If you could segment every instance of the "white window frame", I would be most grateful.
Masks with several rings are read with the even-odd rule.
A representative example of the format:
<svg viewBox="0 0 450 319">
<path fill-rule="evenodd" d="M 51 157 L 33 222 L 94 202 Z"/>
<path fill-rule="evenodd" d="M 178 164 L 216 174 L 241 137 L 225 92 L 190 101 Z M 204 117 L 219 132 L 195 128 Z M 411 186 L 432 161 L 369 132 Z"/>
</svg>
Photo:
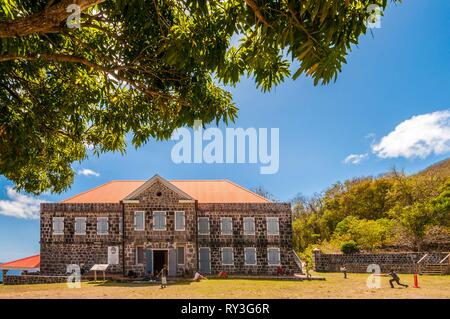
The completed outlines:
<svg viewBox="0 0 450 319">
<path fill-rule="evenodd" d="M 145 211 L 140 210 L 138 211 L 134 211 L 134 230 L 137 231 L 145 231 Z M 137 225 L 137 216 L 138 214 L 142 214 L 142 220 L 143 218 L 142 224 L 142 228 L 138 228 Z"/>
<path fill-rule="evenodd" d="M 175 223 L 174 225 L 175 231 L 185 231 L 186 223 L 186 218 L 185 211 L 175 211 Z M 177 216 L 180 215 L 181 215 L 183 219 L 183 228 L 178 229 L 177 226 Z"/>
<path fill-rule="evenodd" d="M 198 228 L 198 235 L 209 235 L 210 233 L 210 224 L 209 217 L 198 217 L 198 222 L 197 220 L 198 226 L 197 224 Z M 200 233 L 200 220 L 202 220 L 205 219 L 207 220 L 208 229 L 207 233 Z"/>
<path fill-rule="evenodd" d="M 52 231 L 53 235 L 64 235 L 64 230 L 65 226 L 64 221 L 64 217 L 52 217 Z M 63 222 L 62 223 L 62 232 L 59 232 L 55 231 L 55 221 Z"/>
<path fill-rule="evenodd" d="M 244 265 L 247 266 L 256 266 L 257 264 L 257 252 L 256 247 L 245 247 L 244 250 Z M 254 251 L 255 257 L 255 262 L 253 264 L 247 263 L 246 258 L 246 251 Z"/>
<path fill-rule="evenodd" d="M 279 236 L 280 232 L 279 226 L 280 226 L 279 222 L 279 218 L 277 217 L 266 217 L 266 227 L 267 235 L 272 236 Z M 276 220 L 278 227 L 276 228 L 278 228 L 276 233 L 269 233 L 269 220 Z"/>
<path fill-rule="evenodd" d="M 109 233 L 109 218 L 107 217 L 97 217 L 97 235 L 108 235 Z M 99 222 L 102 220 L 106 220 L 106 232 L 104 233 L 100 233 L 99 230 Z"/>
<path fill-rule="evenodd" d="M 221 247 L 220 252 L 221 250 L 221 261 L 223 266 L 234 266 L 234 251 L 233 247 Z M 226 248 L 226 250 L 230 249 L 231 251 L 231 263 L 226 263 L 225 264 L 223 256 L 224 257 L 223 253 Z"/>
<path fill-rule="evenodd" d="M 177 265 L 185 265 L 186 257 L 186 247 L 181 245 L 176 247 L 177 251 L 177 257 L 176 255 L 177 261 Z M 184 251 L 183 256 L 184 254 L 183 259 L 183 263 L 178 263 L 178 250 L 179 248 L 183 248 L 183 253 Z"/>
<path fill-rule="evenodd" d="M 167 215 L 166 211 L 153 211 L 153 217 L 152 215 L 153 221 L 153 230 L 156 231 L 166 231 L 167 229 Z M 155 214 L 160 214 L 158 213 L 162 213 L 164 217 L 164 228 L 155 228 Z"/>
<path fill-rule="evenodd" d="M 203 249 L 208 249 L 209 263 L 209 267 L 211 274 L 212 272 L 212 263 L 211 248 L 206 246 L 203 246 L 198 248 L 198 253 L 199 265 L 201 261 L 200 260 L 200 255 L 201 257 L 200 250 Z"/>
<path fill-rule="evenodd" d="M 278 247 L 268 247 L 267 250 L 267 262 L 269 266 L 280 266 L 281 264 L 281 257 L 280 248 Z M 277 264 L 273 264 L 269 262 L 269 251 L 271 250 L 276 250 L 278 251 L 279 261 Z"/>
<path fill-rule="evenodd" d="M 135 265 L 143 265 L 145 261 L 143 259 L 143 262 L 141 263 L 138 262 L 139 257 L 138 254 L 138 249 L 141 248 L 142 248 L 143 252 L 143 256 L 145 260 L 145 254 L 144 247 L 142 246 L 136 246 L 135 249 Z"/>
<path fill-rule="evenodd" d="M 255 236 L 256 232 L 256 225 L 255 218 L 253 217 L 243 217 L 243 234 L 247 236 Z M 253 222 L 253 232 L 251 233 L 246 232 L 245 228 L 246 220 L 252 220 Z"/>
<path fill-rule="evenodd" d="M 231 217 L 221 217 L 220 220 L 220 227 L 221 235 L 233 235 L 233 218 Z M 224 233 L 222 226 L 222 222 L 225 220 L 230 220 L 231 222 L 231 229 L 230 233 Z"/>
<path fill-rule="evenodd" d="M 75 217 L 74 230 L 74 235 L 86 235 L 87 219 L 86 217 Z M 77 221 L 81 221 L 80 220 L 84 221 L 84 232 L 77 232 L 77 229 L 76 224 L 77 226 Z"/>
<path fill-rule="evenodd" d="M 121 217 L 123 216 L 119 217 L 119 234 L 122 235 L 123 233 L 123 217 Z"/>
</svg>

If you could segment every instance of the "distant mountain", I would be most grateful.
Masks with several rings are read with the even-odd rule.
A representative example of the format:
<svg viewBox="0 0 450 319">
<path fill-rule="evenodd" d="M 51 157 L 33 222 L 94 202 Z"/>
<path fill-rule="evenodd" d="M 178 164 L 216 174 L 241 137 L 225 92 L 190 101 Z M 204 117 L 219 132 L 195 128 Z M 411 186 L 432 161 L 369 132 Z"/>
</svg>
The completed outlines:
<svg viewBox="0 0 450 319">
<path fill-rule="evenodd" d="M 417 176 L 432 176 L 439 177 L 445 179 L 450 178 L 450 158 L 446 158 L 448 159 L 443 160 L 432 165 L 428 167 L 420 172 L 415 175 Z"/>
</svg>

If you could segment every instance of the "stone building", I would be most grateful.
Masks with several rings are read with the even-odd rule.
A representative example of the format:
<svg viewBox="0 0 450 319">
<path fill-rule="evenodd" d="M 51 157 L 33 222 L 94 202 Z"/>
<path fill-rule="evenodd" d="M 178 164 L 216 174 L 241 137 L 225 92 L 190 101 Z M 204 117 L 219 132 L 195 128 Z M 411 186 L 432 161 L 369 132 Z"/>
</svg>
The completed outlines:
<svg viewBox="0 0 450 319">
<path fill-rule="evenodd" d="M 289 204 L 272 202 L 228 180 L 208 181 L 168 181 L 157 175 L 147 181 L 112 181 L 58 203 L 41 203 L 41 273 L 45 275 L 65 274 L 69 264 L 78 264 L 84 270 L 88 270 L 95 264 L 109 264 L 108 271 L 112 273 L 143 276 L 158 273 L 164 264 L 168 266 L 169 276 L 192 275 L 196 270 L 206 274 L 224 271 L 229 273 L 269 275 L 282 271 L 288 274 L 300 271 L 292 246 L 291 209 Z"/>
</svg>

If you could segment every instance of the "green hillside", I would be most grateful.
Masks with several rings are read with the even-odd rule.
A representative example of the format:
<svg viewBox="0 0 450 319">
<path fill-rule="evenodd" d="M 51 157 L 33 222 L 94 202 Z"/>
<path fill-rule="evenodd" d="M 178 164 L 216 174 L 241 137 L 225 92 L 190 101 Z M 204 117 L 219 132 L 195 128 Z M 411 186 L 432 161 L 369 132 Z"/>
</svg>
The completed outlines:
<svg viewBox="0 0 450 319">
<path fill-rule="evenodd" d="M 450 249 L 450 159 L 446 159 L 427 168 L 420 172 L 410 175 L 394 170 L 377 177 L 362 177 L 336 183 L 321 193 L 308 198 L 300 197 L 293 201 L 293 215 L 294 249 L 307 256 L 314 247 L 319 247 L 324 251 L 333 252 L 359 250 L 369 251 L 380 250 L 435 250 Z"/>
</svg>

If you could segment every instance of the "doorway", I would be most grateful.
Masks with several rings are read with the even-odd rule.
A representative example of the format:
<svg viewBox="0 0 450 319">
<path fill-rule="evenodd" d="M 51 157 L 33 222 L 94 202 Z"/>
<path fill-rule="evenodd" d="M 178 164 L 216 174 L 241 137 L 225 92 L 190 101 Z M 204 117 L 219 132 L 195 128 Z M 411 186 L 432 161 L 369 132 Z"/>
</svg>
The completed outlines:
<svg viewBox="0 0 450 319">
<path fill-rule="evenodd" d="M 153 266 L 154 274 L 157 275 L 158 275 L 163 268 L 163 267 L 165 264 L 168 268 L 168 251 L 166 250 L 153 250 Z"/>
</svg>

